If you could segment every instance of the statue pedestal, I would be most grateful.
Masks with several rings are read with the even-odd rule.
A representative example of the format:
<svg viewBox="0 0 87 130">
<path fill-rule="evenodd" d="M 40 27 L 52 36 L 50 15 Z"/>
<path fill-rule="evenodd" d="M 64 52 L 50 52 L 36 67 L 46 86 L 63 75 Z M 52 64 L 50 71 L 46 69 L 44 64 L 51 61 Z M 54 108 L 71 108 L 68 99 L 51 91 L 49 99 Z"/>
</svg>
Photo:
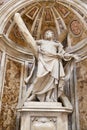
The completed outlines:
<svg viewBox="0 0 87 130">
<path fill-rule="evenodd" d="M 68 130 L 68 114 L 71 113 L 72 113 L 72 109 L 66 108 L 68 107 L 63 107 L 61 103 L 51 102 L 25 102 L 24 106 L 21 108 L 17 110 L 21 112 L 21 130 Z"/>
</svg>

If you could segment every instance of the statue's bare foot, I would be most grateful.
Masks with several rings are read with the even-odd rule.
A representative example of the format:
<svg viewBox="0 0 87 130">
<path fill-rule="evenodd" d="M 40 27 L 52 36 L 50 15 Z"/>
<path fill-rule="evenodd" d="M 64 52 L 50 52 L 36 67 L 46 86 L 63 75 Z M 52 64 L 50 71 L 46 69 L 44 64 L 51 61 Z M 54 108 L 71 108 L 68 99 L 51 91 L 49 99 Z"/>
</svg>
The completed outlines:
<svg viewBox="0 0 87 130">
<path fill-rule="evenodd" d="M 58 98 L 63 94 L 65 93 L 61 90 L 59 90 L 58 93 Z"/>
<path fill-rule="evenodd" d="M 61 100 L 64 106 L 68 108 L 73 110 L 72 104 L 71 103 L 65 94 L 62 94 L 60 97 Z"/>
<path fill-rule="evenodd" d="M 35 101 L 36 99 L 36 95 L 32 94 L 34 95 L 32 95 L 26 100 L 31 101 Z"/>
<path fill-rule="evenodd" d="M 49 98 L 46 98 L 46 102 L 53 102 L 53 100 Z"/>
<path fill-rule="evenodd" d="M 46 98 L 46 102 L 55 102 L 54 99 L 48 96 Z"/>
</svg>

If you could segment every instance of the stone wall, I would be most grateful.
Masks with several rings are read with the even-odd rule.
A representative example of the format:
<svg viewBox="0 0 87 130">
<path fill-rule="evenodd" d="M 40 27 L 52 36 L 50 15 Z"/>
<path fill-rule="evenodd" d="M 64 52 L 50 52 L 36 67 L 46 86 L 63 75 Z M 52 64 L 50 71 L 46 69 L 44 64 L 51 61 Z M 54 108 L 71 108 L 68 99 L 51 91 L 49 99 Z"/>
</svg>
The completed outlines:
<svg viewBox="0 0 87 130">
<path fill-rule="evenodd" d="M 87 59 L 83 61 L 81 61 L 81 62 L 77 64 L 77 78 L 78 82 L 77 89 L 78 93 L 79 107 L 80 122 L 80 124 L 81 130 L 87 130 Z"/>
</svg>

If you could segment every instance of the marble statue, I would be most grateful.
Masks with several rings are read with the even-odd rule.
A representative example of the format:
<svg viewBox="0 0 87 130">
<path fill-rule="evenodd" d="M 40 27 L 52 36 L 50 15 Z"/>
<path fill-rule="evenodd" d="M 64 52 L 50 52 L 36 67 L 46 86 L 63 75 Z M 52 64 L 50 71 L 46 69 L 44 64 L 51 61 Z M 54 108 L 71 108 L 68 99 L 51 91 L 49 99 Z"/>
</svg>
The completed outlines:
<svg viewBox="0 0 87 130">
<path fill-rule="evenodd" d="M 75 55 L 69 54 L 65 52 L 61 43 L 59 42 L 54 42 L 53 39 L 54 38 L 53 34 L 51 30 L 49 30 L 45 32 L 45 36 L 44 37 L 45 39 L 40 40 L 36 41 L 36 43 L 38 47 L 38 65 L 37 74 L 36 78 L 30 87 L 32 87 L 32 93 L 28 100 L 35 100 L 36 98 L 41 101 L 48 101 L 46 102 L 53 101 L 57 101 L 57 98 L 60 97 L 63 92 L 63 88 L 65 84 L 65 78 L 66 74 L 65 74 L 62 62 L 62 59 L 66 61 L 69 61 L 73 59 L 73 58 L 76 59 L 77 57 Z M 24 81 L 27 83 L 29 82 L 29 77 Z"/>
<path fill-rule="evenodd" d="M 17 13 L 14 18 L 26 41 L 31 48 L 32 50 L 32 52 L 36 58 L 38 63 L 38 67 L 36 77 L 32 84 L 29 87 L 29 89 L 26 95 L 26 98 L 24 98 L 29 100 L 27 101 L 34 101 L 38 100 L 41 102 L 57 102 L 59 97 L 60 97 L 64 94 L 63 89 L 67 80 L 68 80 L 73 69 L 73 64 L 75 60 L 78 60 L 78 58 L 76 55 L 67 53 L 68 52 L 64 51 L 62 44 L 59 41 L 57 42 L 54 41 L 54 33 L 50 30 L 48 30 L 45 32 L 44 39 L 38 40 L 35 41 L 24 24 L 19 14 Z M 70 68 L 69 70 L 65 72 L 65 68 L 63 66 L 62 60 L 67 61 L 67 63 L 70 63 Z M 25 79 L 25 83 L 28 84 L 30 79 L 30 76 Z"/>
</svg>

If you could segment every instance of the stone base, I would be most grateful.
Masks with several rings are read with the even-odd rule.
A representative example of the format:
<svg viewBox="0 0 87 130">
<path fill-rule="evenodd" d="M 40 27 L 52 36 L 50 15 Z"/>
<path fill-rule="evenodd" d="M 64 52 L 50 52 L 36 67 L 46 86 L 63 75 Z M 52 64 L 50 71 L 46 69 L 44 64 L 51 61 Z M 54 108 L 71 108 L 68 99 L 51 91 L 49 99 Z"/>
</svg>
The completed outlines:
<svg viewBox="0 0 87 130">
<path fill-rule="evenodd" d="M 17 110 L 21 112 L 21 130 L 68 130 L 68 114 L 72 112 L 72 109 L 68 109 L 67 107 L 64 107 L 60 104 L 62 103 L 50 102 L 25 102 L 24 106 L 23 107 L 23 108 Z"/>
</svg>

